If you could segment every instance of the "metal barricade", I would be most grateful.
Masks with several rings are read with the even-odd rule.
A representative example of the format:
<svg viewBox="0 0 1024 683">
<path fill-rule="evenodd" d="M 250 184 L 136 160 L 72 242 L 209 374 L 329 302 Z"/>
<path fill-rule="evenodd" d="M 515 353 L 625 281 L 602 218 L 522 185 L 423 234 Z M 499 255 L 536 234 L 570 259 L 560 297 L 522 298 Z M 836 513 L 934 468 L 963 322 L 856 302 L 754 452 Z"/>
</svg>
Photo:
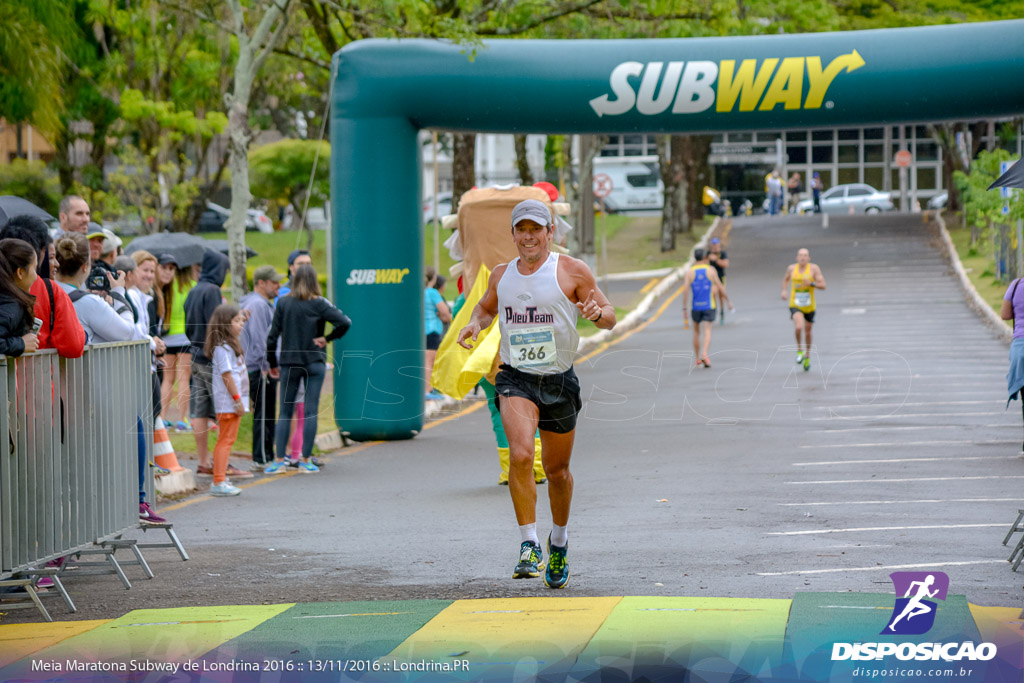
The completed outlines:
<svg viewBox="0 0 1024 683">
<path fill-rule="evenodd" d="M 138 437 L 140 416 L 148 455 L 152 442 L 152 398 L 149 343 L 144 341 L 91 345 L 79 359 L 62 359 L 51 349 L 15 358 L 0 357 L 0 396 L 6 397 L 8 409 L 0 411 L 0 579 L 107 541 L 138 525 Z M 151 469 L 147 467 L 146 498 L 152 498 L 154 487 Z"/>
</svg>

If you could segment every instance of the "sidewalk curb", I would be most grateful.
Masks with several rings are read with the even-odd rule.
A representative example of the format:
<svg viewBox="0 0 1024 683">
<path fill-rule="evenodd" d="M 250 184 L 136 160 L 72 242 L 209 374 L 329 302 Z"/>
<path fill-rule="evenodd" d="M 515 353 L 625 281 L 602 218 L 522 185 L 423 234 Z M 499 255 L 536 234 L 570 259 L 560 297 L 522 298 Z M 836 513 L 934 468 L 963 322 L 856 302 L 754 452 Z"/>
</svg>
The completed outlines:
<svg viewBox="0 0 1024 683">
<path fill-rule="evenodd" d="M 968 304 L 991 329 L 997 338 L 1008 344 L 1012 341 L 1013 332 L 977 291 L 963 267 L 942 216 L 941 212 L 936 212 L 935 219 L 939 226 L 944 248 L 958 278 L 959 283 L 967 299 Z"/>
</svg>

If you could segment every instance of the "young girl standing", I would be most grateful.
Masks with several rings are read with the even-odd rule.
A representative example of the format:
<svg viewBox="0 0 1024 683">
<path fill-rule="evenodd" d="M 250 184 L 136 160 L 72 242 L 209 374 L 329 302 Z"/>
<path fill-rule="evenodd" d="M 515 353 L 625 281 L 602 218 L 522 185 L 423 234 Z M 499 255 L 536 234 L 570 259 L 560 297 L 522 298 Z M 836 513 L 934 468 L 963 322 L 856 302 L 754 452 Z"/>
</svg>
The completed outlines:
<svg viewBox="0 0 1024 683">
<path fill-rule="evenodd" d="M 242 491 L 227 480 L 226 473 L 231 448 L 236 440 L 242 415 L 248 411 L 249 390 L 247 369 L 244 360 L 240 338 L 245 319 L 238 306 L 233 304 L 222 304 L 216 308 L 208 326 L 204 352 L 212 361 L 212 385 L 215 411 L 217 415 L 218 436 L 213 455 L 213 485 L 210 490 L 212 496 L 238 496 Z"/>
</svg>

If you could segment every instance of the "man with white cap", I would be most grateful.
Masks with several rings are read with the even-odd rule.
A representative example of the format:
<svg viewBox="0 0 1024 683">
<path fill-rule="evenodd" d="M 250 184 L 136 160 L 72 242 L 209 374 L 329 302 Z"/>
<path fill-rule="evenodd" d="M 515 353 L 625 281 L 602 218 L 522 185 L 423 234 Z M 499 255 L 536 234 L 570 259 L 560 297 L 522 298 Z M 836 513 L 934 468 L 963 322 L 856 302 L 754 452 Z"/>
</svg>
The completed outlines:
<svg viewBox="0 0 1024 683">
<path fill-rule="evenodd" d="M 544 469 L 548 479 L 553 528 L 549 538 L 545 584 L 552 588 L 563 588 L 569 580 L 567 527 L 574 483 L 569 468 L 577 416 L 581 407 L 580 386 L 572 366 L 578 344 L 576 321 L 580 315 L 606 330 L 616 324 L 614 308 L 598 287 L 590 268 L 580 260 L 550 251 L 554 224 L 547 204 L 530 198 L 515 205 L 511 215 L 511 235 L 520 257 L 493 269 L 486 292 L 475 308 L 470 323 L 461 330 L 457 341 L 466 348 L 499 316 L 501 366 L 495 381 L 496 399 L 510 447 L 509 487 L 522 539 L 519 562 L 514 569 L 513 578 L 538 578 L 544 560 L 536 530 L 536 484 L 533 477 L 534 435 L 539 427 Z"/>
</svg>

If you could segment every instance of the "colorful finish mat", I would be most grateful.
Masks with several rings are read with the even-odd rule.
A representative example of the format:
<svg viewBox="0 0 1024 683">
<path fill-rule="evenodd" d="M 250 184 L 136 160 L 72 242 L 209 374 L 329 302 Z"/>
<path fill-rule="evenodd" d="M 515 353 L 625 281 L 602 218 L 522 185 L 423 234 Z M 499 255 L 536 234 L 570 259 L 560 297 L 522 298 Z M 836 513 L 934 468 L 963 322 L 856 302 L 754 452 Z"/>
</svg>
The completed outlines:
<svg viewBox="0 0 1024 683">
<path fill-rule="evenodd" d="M 934 626 L 921 636 L 881 635 L 893 616 L 893 594 L 801 593 L 791 600 L 677 597 L 551 597 L 444 601 L 395 601 L 203 607 L 133 611 L 116 620 L 0 625 L 0 683 L 20 681 L 368 681 L 603 681 L 607 680 L 780 681 L 927 680 L 936 681 L 1020 681 L 1024 672 L 1024 622 L 1019 608 L 970 606 L 962 596 L 950 595 L 936 610 Z M 896 652 L 877 659 L 846 656 L 863 643 L 888 643 Z M 954 643 L 943 650 L 948 657 L 914 658 L 921 643 Z"/>
</svg>

